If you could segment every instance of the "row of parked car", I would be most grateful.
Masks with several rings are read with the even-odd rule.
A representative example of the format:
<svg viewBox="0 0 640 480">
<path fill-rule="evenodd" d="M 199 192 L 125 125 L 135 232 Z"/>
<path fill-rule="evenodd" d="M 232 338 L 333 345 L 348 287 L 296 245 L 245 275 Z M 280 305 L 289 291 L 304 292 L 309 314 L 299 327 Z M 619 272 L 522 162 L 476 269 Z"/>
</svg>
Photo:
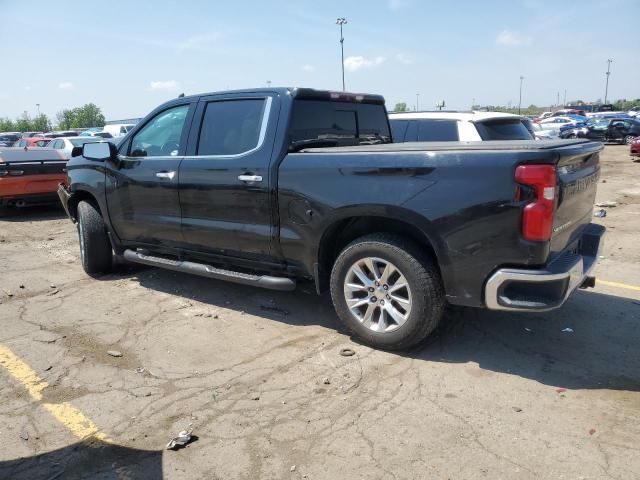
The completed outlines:
<svg viewBox="0 0 640 480">
<path fill-rule="evenodd" d="M 65 137 L 76 137 L 87 138 L 94 137 L 106 139 L 113 138 L 118 138 L 127 134 L 135 125 L 133 124 L 110 124 L 103 127 L 93 127 L 82 130 L 74 130 L 46 132 L 0 132 L 0 147 L 37 147 L 52 146 L 48 144 L 54 139 Z"/>
<path fill-rule="evenodd" d="M 631 154 L 640 156 L 640 142 L 632 140 L 640 136 L 640 120 L 628 114 L 609 112 L 590 118 L 578 114 L 585 112 L 560 110 L 542 118 L 531 119 L 525 116 L 497 112 L 463 111 L 395 112 L 389 113 L 389 122 L 394 142 L 470 142 L 496 140 L 511 141 L 534 140 L 549 140 L 561 138 L 587 138 L 602 141 L 615 141 L 631 145 Z M 0 206 L 7 205 L 23 206 L 29 203 L 56 200 L 55 192 L 59 183 L 63 181 L 65 164 L 72 156 L 73 150 L 87 143 L 106 141 L 117 145 L 135 125 L 116 124 L 98 128 L 91 128 L 80 132 L 72 131 L 8 133 L 0 134 Z M 19 180 L 30 173 L 46 174 L 36 180 L 31 176 L 29 182 Z M 10 163 L 21 167 L 12 169 L 4 168 Z M 7 187 L 10 176 L 12 187 Z"/>
</svg>

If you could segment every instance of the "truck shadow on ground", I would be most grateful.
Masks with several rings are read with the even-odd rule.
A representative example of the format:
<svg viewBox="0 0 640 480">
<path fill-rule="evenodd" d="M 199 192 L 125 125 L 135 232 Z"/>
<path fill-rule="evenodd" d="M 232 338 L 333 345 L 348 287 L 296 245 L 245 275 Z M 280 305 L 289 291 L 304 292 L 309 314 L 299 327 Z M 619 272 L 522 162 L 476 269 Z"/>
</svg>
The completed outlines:
<svg viewBox="0 0 640 480">
<path fill-rule="evenodd" d="M 477 363 L 482 369 L 528 378 L 547 385 L 572 389 L 602 389 L 640 391 L 640 348 L 640 302 L 627 298 L 578 290 L 561 310 L 532 314 L 519 314 L 453 307 L 449 308 L 442 325 L 423 344 L 408 351 L 390 353 L 394 355 L 431 362 L 460 363 Z M 137 279 L 143 286 L 214 306 L 223 307 L 294 326 L 319 325 L 349 335 L 335 314 L 328 294 L 318 298 L 311 284 L 301 286 L 294 292 L 275 292 L 156 269 L 133 268 L 121 273 Z"/>
<path fill-rule="evenodd" d="M 42 221 L 61 219 L 67 217 L 61 205 L 55 204 L 51 205 L 29 206 L 17 208 L 18 207 L 0 207 L 0 221 L 17 222 Z"/>
<path fill-rule="evenodd" d="M 97 440 L 89 439 L 53 451 L 29 457 L 6 461 L 0 461 L 0 478 L 16 480 L 51 479 L 84 479 L 88 478 L 117 479 L 124 478 L 131 479 L 142 478 L 152 480 L 159 480 L 163 479 L 162 462 L 163 451 L 149 451 L 134 449 L 116 445 L 104 443 Z"/>
</svg>

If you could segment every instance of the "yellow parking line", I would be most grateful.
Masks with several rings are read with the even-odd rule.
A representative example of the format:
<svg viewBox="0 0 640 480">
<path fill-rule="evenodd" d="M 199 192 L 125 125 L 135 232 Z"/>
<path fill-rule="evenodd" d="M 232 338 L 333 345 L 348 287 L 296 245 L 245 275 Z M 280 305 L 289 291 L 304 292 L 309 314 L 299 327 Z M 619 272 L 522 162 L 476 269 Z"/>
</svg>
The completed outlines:
<svg viewBox="0 0 640 480">
<path fill-rule="evenodd" d="M 597 284 L 601 284 L 603 285 L 615 287 L 632 290 L 636 291 L 640 291 L 640 286 L 629 285 L 627 284 L 615 282 L 608 281 L 597 279 Z"/>
<path fill-rule="evenodd" d="M 57 404 L 51 403 L 42 403 L 42 406 L 67 428 L 68 430 L 81 439 L 92 437 L 100 440 L 106 443 L 112 443 L 112 440 L 105 434 L 99 431 L 98 427 L 79 410 L 67 402 Z M 23 385 L 30 395 L 35 401 L 42 402 L 43 397 L 42 393 L 44 389 L 48 387 L 48 383 L 41 379 L 33 369 L 16 355 L 8 348 L 0 344 L 0 365 L 6 369 L 10 375 Z"/>
</svg>

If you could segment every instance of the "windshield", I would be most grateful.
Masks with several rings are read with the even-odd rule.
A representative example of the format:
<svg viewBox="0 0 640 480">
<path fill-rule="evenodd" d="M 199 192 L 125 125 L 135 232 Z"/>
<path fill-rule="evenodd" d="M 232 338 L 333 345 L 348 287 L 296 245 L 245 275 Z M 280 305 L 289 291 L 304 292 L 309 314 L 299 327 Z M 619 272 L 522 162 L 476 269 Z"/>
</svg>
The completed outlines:
<svg viewBox="0 0 640 480">
<path fill-rule="evenodd" d="M 81 146 L 86 143 L 93 143 L 98 142 L 103 140 L 102 138 L 98 137 L 99 138 L 92 137 L 88 137 L 86 138 L 70 139 L 70 143 L 71 142 L 73 146 Z"/>
</svg>

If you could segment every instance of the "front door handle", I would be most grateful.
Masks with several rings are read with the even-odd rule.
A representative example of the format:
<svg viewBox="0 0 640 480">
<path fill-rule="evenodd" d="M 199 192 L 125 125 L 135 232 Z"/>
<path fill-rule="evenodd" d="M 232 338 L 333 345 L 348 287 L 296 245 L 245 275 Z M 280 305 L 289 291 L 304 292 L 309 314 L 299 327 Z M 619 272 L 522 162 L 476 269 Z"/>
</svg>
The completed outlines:
<svg viewBox="0 0 640 480">
<path fill-rule="evenodd" d="M 264 177 L 257 175 L 253 175 L 246 174 L 242 175 L 239 175 L 237 179 L 243 182 L 262 182 L 263 178 Z"/>
<path fill-rule="evenodd" d="M 167 172 L 165 171 L 161 171 L 163 172 L 158 172 L 154 175 L 159 178 L 172 180 L 174 177 L 176 172 L 174 171 Z"/>
</svg>

